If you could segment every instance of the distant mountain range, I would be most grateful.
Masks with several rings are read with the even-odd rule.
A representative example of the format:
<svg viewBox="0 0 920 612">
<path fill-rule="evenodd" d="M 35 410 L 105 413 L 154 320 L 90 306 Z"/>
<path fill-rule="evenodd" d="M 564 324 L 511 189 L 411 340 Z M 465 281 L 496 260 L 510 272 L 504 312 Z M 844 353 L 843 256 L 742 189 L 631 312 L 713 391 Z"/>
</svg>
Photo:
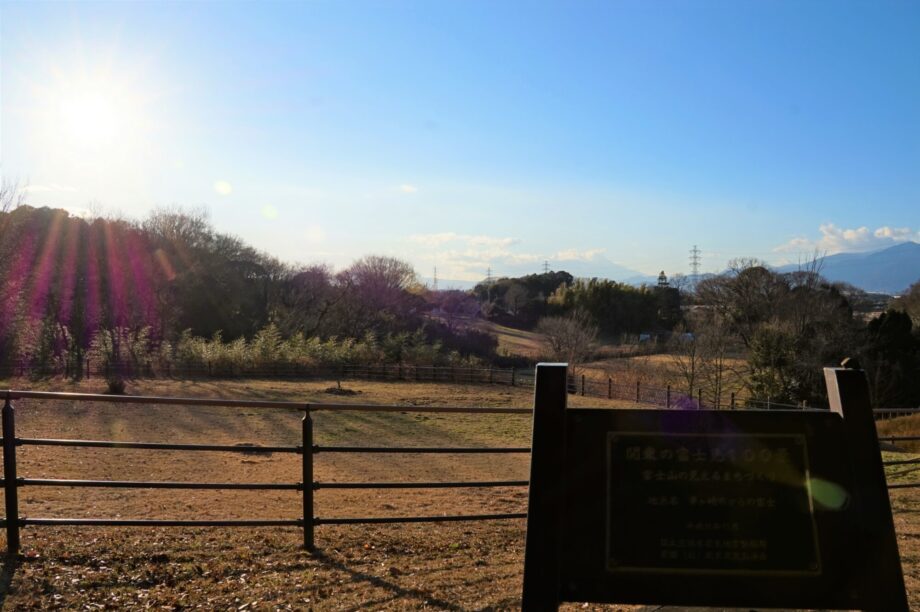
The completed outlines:
<svg viewBox="0 0 920 612">
<path fill-rule="evenodd" d="M 858 253 L 841 253 L 819 258 L 818 263 L 821 276 L 831 281 L 847 282 L 866 291 L 896 295 L 901 293 L 913 283 L 920 280 L 920 244 L 913 242 L 906 242 L 880 250 Z M 793 264 L 775 268 L 779 272 L 790 272 L 799 269 L 798 265 Z"/>
<path fill-rule="evenodd" d="M 901 293 L 920 278 L 920 243 L 906 242 L 880 250 L 855 253 L 840 253 L 819 258 L 818 264 L 821 275 L 831 281 L 848 283 L 866 291 L 897 295 Z M 657 275 L 645 275 L 619 265 L 604 257 L 599 257 L 591 261 L 576 261 L 556 262 L 553 268 L 565 270 L 577 277 L 591 277 L 619 279 L 623 282 L 637 286 L 642 284 L 656 285 Z M 471 289 L 478 282 L 447 279 L 438 279 L 439 288 Z M 773 268 L 778 272 L 784 273 L 799 270 L 797 263 Z M 518 276 L 533 272 L 523 267 L 519 270 L 512 270 L 508 276 Z M 422 282 L 431 285 L 434 279 L 423 277 Z"/>
</svg>

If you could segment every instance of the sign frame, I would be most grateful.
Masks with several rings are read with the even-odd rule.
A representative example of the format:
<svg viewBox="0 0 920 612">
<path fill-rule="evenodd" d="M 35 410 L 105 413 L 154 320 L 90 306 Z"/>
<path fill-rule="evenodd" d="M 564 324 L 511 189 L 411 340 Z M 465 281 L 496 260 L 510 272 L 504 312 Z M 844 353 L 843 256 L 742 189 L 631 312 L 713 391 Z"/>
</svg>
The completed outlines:
<svg viewBox="0 0 920 612">
<path fill-rule="evenodd" d="M 740 411 L 567 408 L 567 364 L 540 363 L 536 370 L 531 469 L 522 601 L 523 610 L 556 610 L 562 601 L 693 606 L 824 608 L 908 611 L 908 606 L 887 488 L 865 374 L 859 370 L 828 368 L 824 370 L 831 410 L 746 410 Z M 609 571 L 607 552 L 610 542 L 607 524 L 613 507 L 608 499 L 612 466 L 608 457 L 610 436 L 637 433 L 644 435 L 700 436 L 708 440 L 732 432 L 759 443 L 769 436 L 805 436 L 805 472 L 802 476 L 812 514 L 818 570 L 810 572 L 737 571 L 723 568 L 685 571 L 674 568 Z M 811 489 L 814 481 L 845 494 L 834 504 Z M 660 518 L 637 526 L 637 531 L 668 527 Z M 764 523 L 771 533 L 783 535 L 781 520 Z M 642 492 L 635 482 L 623 480 L 624 491 Z"/>
</svg>

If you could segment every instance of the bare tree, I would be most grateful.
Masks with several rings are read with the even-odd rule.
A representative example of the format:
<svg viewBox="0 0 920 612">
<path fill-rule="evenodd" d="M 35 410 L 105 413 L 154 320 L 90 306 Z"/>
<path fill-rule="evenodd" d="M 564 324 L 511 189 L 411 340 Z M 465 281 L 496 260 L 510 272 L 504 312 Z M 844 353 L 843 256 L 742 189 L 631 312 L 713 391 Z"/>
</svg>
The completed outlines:
<svg viewBox="0 0 920 612">
<path fill-rule="evenodd" d="M 905 311 L 911 318 L 915 327 L 920 328 L 920 279 L 917 282 L 913 283 L 903 295 L 894 300 L 891 306 L 893 309 Z"/>
<path fill-rule="evenodd" d="M 503 300 L 509 314 L 513 315 L 517 315 L 521 308 L 526 304 L 530 297 L 527 289 L 520 284 L 516 283 L 510 286 L 504 295 Z"/>
<path fill-rule="evenodd" d="M 480 304 L 469 292 L 454 289 L 442 290 L 444 291 L 431 292 L 428 296 L 428 300 L 438 309 L 438 313 L 443 319 L 449 331 L 453 332 L 458 321 L 474 317 L 480 312 Z"/>
<path fill-rule="evenodd" d="M 702 366 L 702 346 L 696 335 L 681 324 L 674 330 L 670 341 L 669 352 L 672 370 L 681 383 L 681 390 L 691 398 L 700 378 Z"/>
<path fill-rule="evenodd" d="M 544 336 L 549 349 L 550 355 L 554 360 L 567 362 L 574 373 L 577 365 L 587 361 L 593 352 L 598 332 L 598 328 L 586 313 L 576 310 L 564 316 L 543 317 L 537 325 L 537 332 Z"/>
<path fill-rule="evenodd" d="M 25 191 L 18 182 L 9 180 L 5 178 L 0 178 L 0 213 L 6 213 L 20 206 L 25 203 Z"/>
</svg>

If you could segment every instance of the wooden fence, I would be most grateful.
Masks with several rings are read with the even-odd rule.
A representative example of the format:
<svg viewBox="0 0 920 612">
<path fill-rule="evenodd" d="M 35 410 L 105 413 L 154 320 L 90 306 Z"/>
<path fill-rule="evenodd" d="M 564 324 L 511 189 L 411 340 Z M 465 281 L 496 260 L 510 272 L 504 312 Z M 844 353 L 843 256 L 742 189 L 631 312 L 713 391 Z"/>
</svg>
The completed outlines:
<svg viewBox="0 0 920 612">
<path fill-rule="evenodd" d="M 391 489 L 527 487 L 527 481 L 351 482 L 316 482 L 314 475 L 314 457 L 325 453 L 484 454 L 530 453 L 529 447 L 467 447 L 321 446 L 314 443 L 312 414 L 321 411 L 352 412 L 400 412 L 450 414 L 533 414 L 530 408 L 482 408 L 288 402 L 281 401 L 126 396 L 6 390 L 2 415 L 3 478 L 0 484 L 4 489 L 6 514 L 0 523 L 7 531 L 8 553 L 15 553 L 20 548 L 20 528 L 30 526 L 57 526 L 61 525 L 139 527 L 251 527 L 288 526 L 303 528 L 303 544 L 309 551 L 314 548 L 314 527 L 320 525 L 477 521 L 527 518 L 525 513 L 477 514 L 438 516 L 372 517 L 319 517 L 314 515 L 314 494 L 324 489 Z M 302 439 L 300 445 L 282 446 L 264 446 L 252 444 L 184 444 L 98 440 L 18 437 L 16 433 L 16 409 L 13 402 L 23 399 L 75 402 L 99 402 L 125 404 L 149 404 L 197 407 L 208 406 L 244 408 L 297 412 L 302 414 Z M 280 483 L 242 483 L 67 479 L 19 477 L 17 470 L 17 448 L 21 446 L 49 446 L 132 449 L 164 451 L 248 453 L 263 452 L 299 454 L 302 458 L 302 478 L 300 482 Z M 145 489 L 280 490 L 289 490 L 302 492 L 302 516 L 272 519 L 187 520 L 143 519 L 20 517 L 18 495 L 20 488 L 36 486 Z M 882 440 L 895 442 L 920 440 L 920 436 L 882 436 Z M 920 488 L 918 482 L 891 484 L 889 488 Z M 904 465 L 920 463 L 917 459 L 890 461 L 885 465 Z"/>
</svg>

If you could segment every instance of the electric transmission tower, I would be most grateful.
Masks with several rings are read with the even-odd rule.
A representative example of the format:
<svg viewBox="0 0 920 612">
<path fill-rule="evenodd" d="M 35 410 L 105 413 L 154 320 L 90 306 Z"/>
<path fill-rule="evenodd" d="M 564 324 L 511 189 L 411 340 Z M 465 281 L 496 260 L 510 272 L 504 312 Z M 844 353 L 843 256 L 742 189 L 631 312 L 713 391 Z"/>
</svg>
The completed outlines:
<svg viewBox="0 0 920 612">
<path fill-rule="evenodd" d="M 697 245 L 694 245 L 690 252 L 690 256 L 691 282 L 695 285 L 698 280 L 699 276 L 700 263 L 701 259 L 700 255 L 700 251 Z"/>
<path fill-rule="evenodd" d="M 437 268 L 435 265 L 433 272 L 433 291 L 438 291 L 438 281 L 437 272 Z"/>
<path fill-rule="evenodd" d="M 543 274 L 548 274 L 549 272 L 549 265 L 548 260 L 545 260 L 543 266 Z"/>
</svg>

